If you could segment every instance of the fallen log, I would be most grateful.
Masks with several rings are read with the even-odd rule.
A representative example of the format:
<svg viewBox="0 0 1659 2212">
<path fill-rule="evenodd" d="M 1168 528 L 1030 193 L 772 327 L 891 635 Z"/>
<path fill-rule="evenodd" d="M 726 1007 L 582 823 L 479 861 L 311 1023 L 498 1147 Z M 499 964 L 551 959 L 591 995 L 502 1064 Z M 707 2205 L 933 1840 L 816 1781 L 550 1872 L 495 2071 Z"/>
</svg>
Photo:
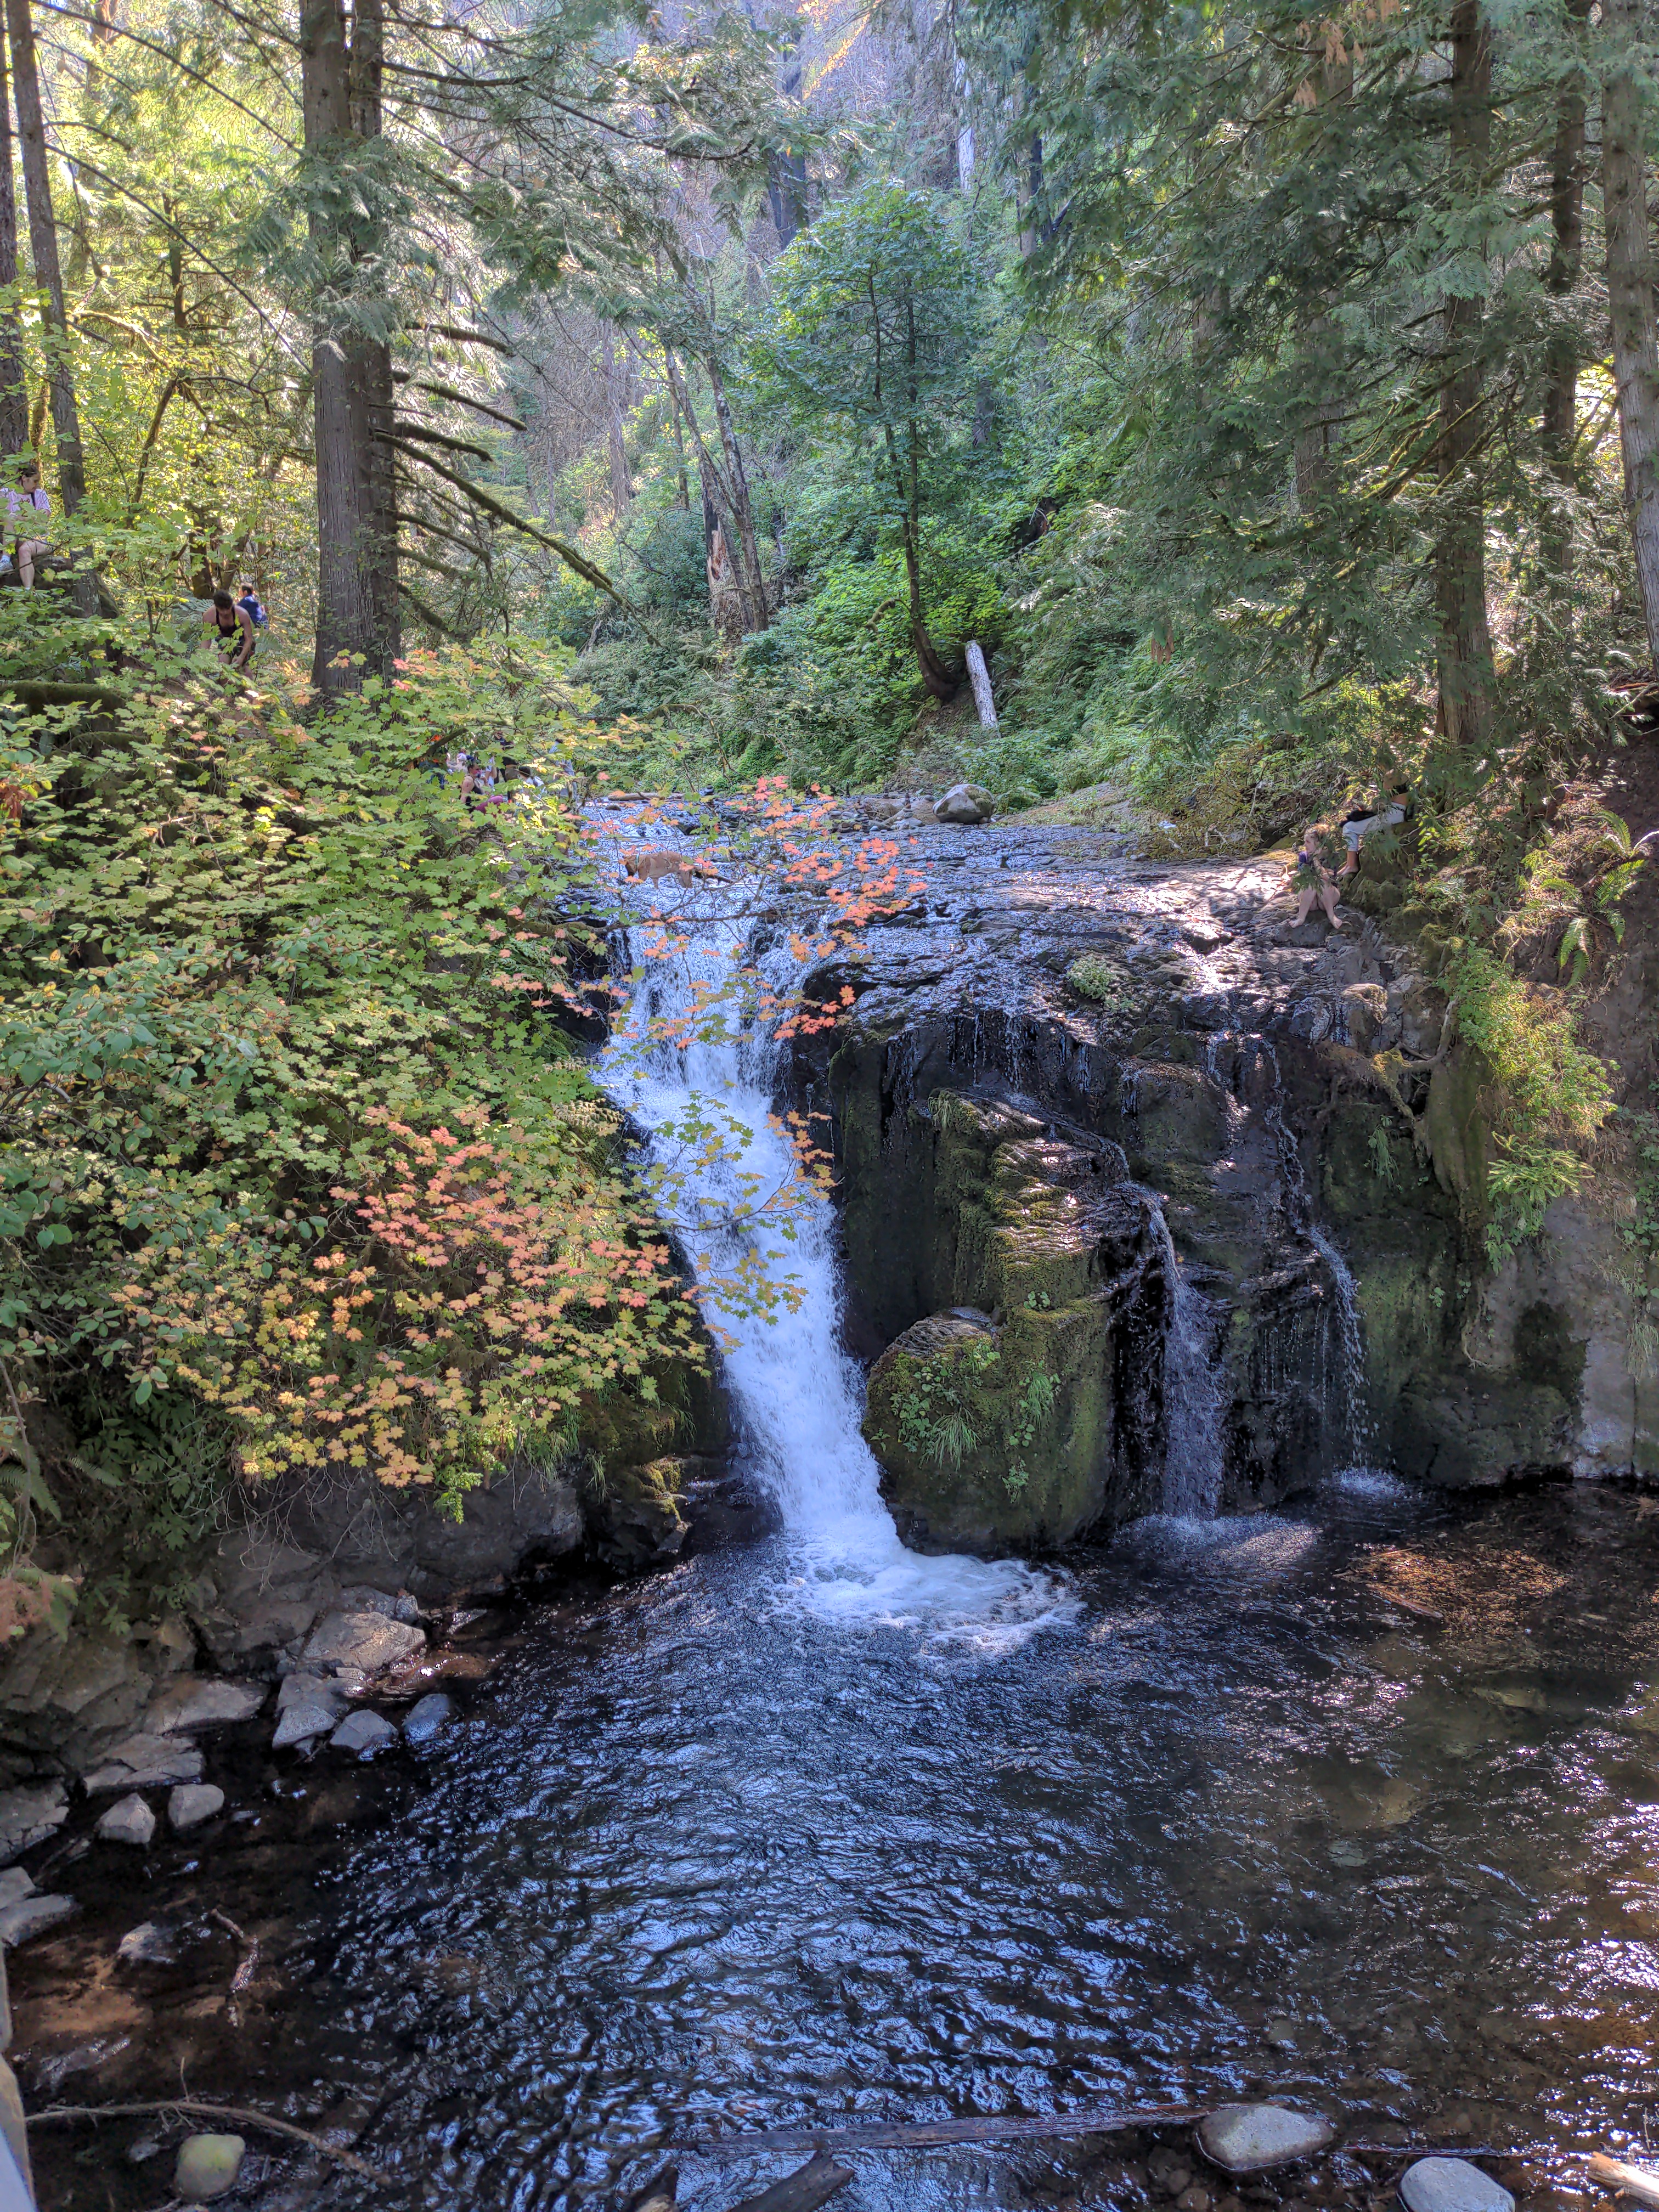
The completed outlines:
<svg viewBox="0 0 1659 2212">
<path fill-rule="evenodd" d="M 1206 2108 L 1166 2106 L 1133 2109 L 1091 2108 L 1073 2114 L 976 2118 L 915 2123 L 877 2123 L 858 2127 L 797 2126 L 759 2133 L 698 2138 L 679 2146 L 707 2155 L 733 2151 L 902 2148 L 1054 2138 L 1116 2131 L 1141 2126 L 1193 2123 L 1205 2117 Z"/>
<path fill-rule="evenodd" d="M 1594 2154 L 1587 2162 L 1587 2178 L 1635 2200 L 1644 2206 L 1659 2208 L 1659 2172 L 1630 2165 L 1601 2154 Z"/>
<path fill-rule="evenodd" d="M 733 2209 L 733 2212 L 812 2212 L 855 2178 L 850 2169 L 838 2165 L 825 2153 L 819 2151 L 802 2167 Z"/>
<path fill-rule="evenodd" d="M 379 2186 L 391 2186 L 393 2178 L 358 2156 L 295 2124 L 250 2109 L 211 2104 L 181 2097 L 145 2102 L 113 2104 L 85 2107 L 54 2106 L 25 2115 L 27 2126 L 71 2121 L 100 2121 L 121 2118 L 160 2116 L 172 2113 L 233 2122 L 249 2128 L 294 2140 Z"/>
</svg>

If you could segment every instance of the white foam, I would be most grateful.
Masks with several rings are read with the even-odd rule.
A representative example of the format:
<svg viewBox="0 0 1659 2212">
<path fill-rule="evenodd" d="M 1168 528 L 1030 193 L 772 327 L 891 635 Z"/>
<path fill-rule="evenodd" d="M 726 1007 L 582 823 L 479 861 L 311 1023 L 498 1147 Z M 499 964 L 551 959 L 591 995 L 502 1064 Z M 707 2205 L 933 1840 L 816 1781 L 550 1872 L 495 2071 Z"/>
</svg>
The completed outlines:
<svg viewBox="0 0 1659 2212">
<path fill-rule="evenodd" d="M 1068 1578 L 1018 1563 L 916 1553 L 902 1545 L 879 1493 L 879 1469 L 861 1433 L 862 1377 L 841 1347 L 834 1212 L 828 1200 L 802 1178 L 791 1140 L 771 1111 L 777 1045 L 729 1000 L 719 1030 L 683 1048 L 654 1041 L 648 1024 L 731 987 L 744 951 L 742 924 L 723 921 L 716 896 L 699 890 L 674 901 L 677 916 L 695 915 L 695 949 L 664 963 L 645 958 L 639 928 L 631 933 L 634 965 L 647 971 L 598 1068 L 604 1086 L 648 1133 L 647 1158 L 665 1171 L 686 1153 L 674 1133 L 691 1117 L 716 1121 L 726 1133 L 720 1147 L 665 1204 L 690 1255 L 710 1320 L 724 1337 L 724 1374 L 756 1471 L 777 1502 L 789 1565 L 771 1601 L 846 1626 L 891 1626 L 920 1632 L 932 1643 L 997 1654 L 1077 1612 Z M 717 1285 L 740 1268 L 779 1294 L 769 1313 L 722 1310 Z M 767 981 L 779 994 L 793 980 L 774 968 Z"/>
</svg>

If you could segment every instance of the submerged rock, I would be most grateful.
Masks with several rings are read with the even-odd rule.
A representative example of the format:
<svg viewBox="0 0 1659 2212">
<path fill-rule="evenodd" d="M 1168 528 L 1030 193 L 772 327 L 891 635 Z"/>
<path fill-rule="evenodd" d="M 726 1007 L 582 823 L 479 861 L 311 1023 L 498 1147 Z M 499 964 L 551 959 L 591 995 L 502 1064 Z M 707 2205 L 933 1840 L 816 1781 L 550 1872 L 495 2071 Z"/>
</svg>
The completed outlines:
<svg viewBox="0 0 1659 2212">
<path fill-rule="evenodd" d="M 405 1741 L 413 1745 L 422 1745 L 433 1740 L 454 1716 L 453 1700 L 443 1692 L 430 1692 L 420 1698 L 404 1718 L 402 1732 Z"/>
<path fill-rule="evenodd" d="M 236 2184 L 246 2152 L 245 2139 L 234 2135 L 203 2133 L 187 2136 L 179 2149 L 173 2181 L 175 2197 L 187 2203 L 206 2203 L 228 2192 Z"/>
<path fill-rule="evenodd" d="M 74 1899 L 62 1895 L 35 1894 L 0 1910 L 0 1943 L 9 1948 L 27 1942 L 73 1914 L 77 1908 Z"/>
<path fill-rule="evenodd" d="M 168 1820 L 176 1832 L 185 1833 L 204 1824 L 222 1810 L 225 1802 L 224 1791 L 214 1784 L 193 1784 L 173 1789 L 167 1802 Z"/>
<path fill-rule="evenodd" d="M 1315 2154 L 1334 2141 L 1335 2128 L 1325 2118 L 1267 2103 L 1224 2106 L 1208 2114 L 1196 2130 L 1196 2139 L 1205 2155 L 1227 2172 L 1240 2173 L 1263 2171 Z"/>
<path fill-rule="evenodd" d="M 118 1801 L 100 1817 L 94 1831 L 100 1838 L 146 1848 L 154 1838 L 156 1825 L 155 1815 L 143 1798 L 135 1793 Z"/>
<path fill-rule="evenodd" d="M 1459 2158 L 1437 2156 L 1421 2159 L 1407 2169 L 1399 2184 L 1399 2193 L 1409 2212 L 1514 2212 L 1515 2200 L 1511 2193 L 1469 2161 Z"/>
<path fill-rule="evenodd" d="M 117 1949 L 118 1961 L 127 1964 L 168 1965 L 175 1962 L 177 1954 L 173 1932 L 161 1923 L 145 1922 L 130 1930 L 121 1938 Z"/>
</svg>

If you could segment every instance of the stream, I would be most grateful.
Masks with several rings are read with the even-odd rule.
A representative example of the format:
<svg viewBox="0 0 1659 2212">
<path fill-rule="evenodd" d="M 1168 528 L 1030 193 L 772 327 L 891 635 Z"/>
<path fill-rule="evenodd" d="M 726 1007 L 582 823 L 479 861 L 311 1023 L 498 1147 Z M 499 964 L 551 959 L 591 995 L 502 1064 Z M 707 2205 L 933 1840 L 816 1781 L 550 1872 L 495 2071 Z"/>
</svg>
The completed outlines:
<svg viewBox="0 0 1659 2212">
<path fill-rule="evenodd" d="M 461 1632 L 448 1680 L 463 1711 L 424 1755 L 301 1765 L 252 1728 L 228 1750 L 250 1811 L 210 1850 L 174 1839 L 85 1888 L 70 1939 L 13 1960 L 20 2069 L 31 2104 L 191 2094 L 261 2106 L 348 2141 L 394 2178 L 400 2204 L 489 2212 L 621 2198 L 688 2138 L 766 2127 L 1272 2096 L 1327 2111 L 1356 2142 L 1424 2139 L 1517 2154 L 1507 2174 L 1536 2204 L 1570 2200 L 1585 2152 L 1639 2140 L 1653 2081 L 1659 1960 L 1659 1669 L 1654 1656 L 1659 1523 L 1652 1501 L 1609 1486 L 1449 1498 L 1356 1469 L 1279 1510 L 1205 1520 L 1203 1314 L 1176 1314 L 1188 1386 L 1163 1514 L 1062 1570 L 913 1554 L 898 1544 L 859 1429 L 860 1376 L 840 1346 L 833 1215 L 809 1195 L 780 1231 L 755 1198 L 787 1188 L 792 1155 L 771 1115 L 769 1046 L 753 1030 L 665 1052 L 646 1028 L 654 981 L 609 1050 L 605 1076 L 672 1173 L 690 1103 L 714 1101 L 747 1141 L 690 1188 L 678 1225 L 705 1280 L 744 1257 L 804 1294 L 776 1319 L 726 1320 L 739 1450 L 779 1505 L 779 1533 L 621 1588 L 571 1580 Z M 1139 2142 L 859 2156 L 846 2212 L 1094 2202 L 1138 2207 L 1157 2192 Z M 127 2158 L 148 2133 L 140 2120 L 38 2136 L 42 2202 L 74 2212 L 160 2203 L 167 2165 Z M 392 2201 L 259 2143 L 239 2196 L 268 2211 Z M 799 2160 L 741 2151 L 681 2153 L 681 2203 L 719 2212 Z M 1393 2167 L 1384 2150 L 1260 2184 L 1249 2201 L 1370 2204 Z M 172 1962 L 118 1966 L 117 1940 L 141 1919 L 172 1931 Z M 240 1951 L 212 1912 L 260 1939 L 259 1968 L 240 1998 L 226 1990 Z M 731 950 L 703 945 L 702 982 L 717 989 Z"/>
</svg>

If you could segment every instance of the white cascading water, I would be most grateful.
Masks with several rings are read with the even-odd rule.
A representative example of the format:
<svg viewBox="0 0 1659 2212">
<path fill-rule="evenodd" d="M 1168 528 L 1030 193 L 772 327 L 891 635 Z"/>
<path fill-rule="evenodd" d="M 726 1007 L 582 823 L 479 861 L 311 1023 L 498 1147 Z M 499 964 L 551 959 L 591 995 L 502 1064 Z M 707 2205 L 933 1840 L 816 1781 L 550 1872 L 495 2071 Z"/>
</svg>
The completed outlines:
<svg viewBox="0 0 1659 2212">
<path fill-rule="evenodd" d="M 1182 1271 L 1165 1216 L 1154 1199 L 1152 1225 L 1162 1240 L 1166 1277 L 1171 1289 L 1164 1355 L 1165 1452 L 1162 1510 L 1170 1518 L 1188 1522 L 1210 1522 L 1218 1514 L 1222 1478 L 1222 1395 L 1207 1342 L 1208 1320 L 1203 1299 Z"/>
<path fill-rule="evenodd" d="M 769 1315 L 709 1314 L 725 1342 L 723 1374 L 745 1444 L 781 1514 L 790 1569 L 780 1598 L 840 1623 L 917 1627 L 934 1640 L 1005 1650 L 1076 1611 L 1067 1580 L 1020 1564 L 915 1553 L 903 1547 L 879 1494 L 878 1466 L 861 1434 L 862 1379 L 839 1343 L 835 1221 L 830 1203 L 802 1182 L 788 1134 L 775 1123 L 772 1103 L 780 1047 L 764 1025 L 741 1019 L 734 1000 L 714 1038 L 684 1045 L 662 1041 L 659 1028 L 731 982 L 745 955 L 746 927 L 724 919 L 719 894 L 664 890 L 654 909 L 693 945 L 665 958 L 647 950 L 652 930 L 644 893 L 640 922 L 629 932 L 630 964 L 640 979 L 596 1070 L 605 1090 L 646 1132 L 647 1159 L 670 1179 L 665 1209 L 683 1240 L 700 1285 L 731 1277 L 745 1261 L 775 1285 L 793 1280 L 803 1293 L 793 1308 L 781 1301 Z M 686 1147 L 675 1132 L 699 1114 L 727 1132 L 693 1188 L 672 1194 Z M 793 1192 L 787 1235 L 778 1217 L 754 1211 L 754 1194 L 779 1190 Z M 779 997 L 798 980 L 783 953 L 763 963 Z"/>
</svg>

